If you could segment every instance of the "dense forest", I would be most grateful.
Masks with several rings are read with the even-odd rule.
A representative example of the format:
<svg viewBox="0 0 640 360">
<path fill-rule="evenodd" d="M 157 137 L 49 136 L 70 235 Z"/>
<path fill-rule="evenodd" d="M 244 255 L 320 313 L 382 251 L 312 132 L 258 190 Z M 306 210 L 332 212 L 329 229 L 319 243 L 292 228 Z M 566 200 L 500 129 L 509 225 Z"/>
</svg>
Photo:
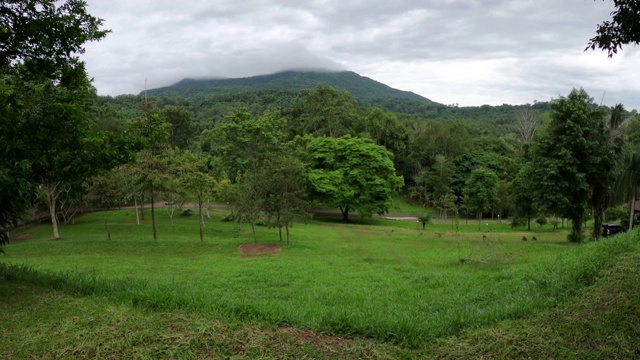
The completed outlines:
<svg viewBox="0 0 640 360">
<path fill-rule="evenodd" d="M 251 223 L 264 219 L 283 229 L 313 206 L 326 206 L 341 210 L 346 220 L 350 210 L 365 215 L 388 212 L 394 191 L 443 217 L 492 217 L 511 218 L 514 225 L 530 225 L 532 219 L 548 219 L 557 224 L 559 217 L 571 217 L 559 207 L 553 209 L 533 200 L 534 193 L 561 195 L 549 190 L 532 188 L 530 172 L 538 137 L 548 136 L 549 126 L 558 122 L 560 103 L 575 102 L 587 109 L 586 117 L 597 117 L 601 136 L 618 134 L 615 151 L 601 156 L 612 166 L 622 154 L 622 143 L 633 143 L 638 126 L 635 112 L 628 112 L 620 105 L 614 108 L 600 107 L 582 91 L 575 91 L 567 98 L 533 104 L 469 107 L 449 106 L 389 93 L 384 98 L 362 95 L 368 80 L 362 86 L 350 84 L 360 89 L 359 98 L 322 80 L 328 74 L 316 73 L 302 83 L 307 87 L 312 79 L 319 82 L 314 87 L 296 91 L 277 75 L 274 89 L 265 88 L 264 77 L 254 89 L 247 79 L 224 81 L 234 86 L 207 90 L 208 82 L 183 81 L 173 87 L 145 92 L 138 95 L 98 96 L 91 110 L 93 129 L 122 135 L 134 133 L 131 126 L 147 127 L 161 135 L 147 133 L 143 137 L 159 137 L 141 148 L 136 162 L 119 167 L 110 174 L 116 180 L 101 178 L 97 189 L 105 190 L 109 181 L 130 181 L 134 184 L 112 186 L 113 190 L 130 189 L 127 193 L 112 196 L 123 202 L 147 203 L 160 199 L 172 204 L 180 204 L 186 201 L 223 202 L 232 204 L 230 218 Z M 212 188 L 198 196 L 186 194 L 190 180 L 180 179 L 186 165 L 196 164 Z M 603 180 L 611 191 L 603 198 L 606 204 L 595 204 L 585 197 L 580 219 L 590 215 L 596 206 L 604 208 L 614 207 L 622 198 L 613 196 L 614 168 L 601 164 L 611 177 Z M 288 184 L 268 184 L 267 179 L 294 179 L 290 174 L 297 174 L 298 181 Z M 91 198 L 95 179 L 84 183 L 83 191 Z M 382 147 L 387 155 L 359 158 L 361 152 L 376 153 Z M 585 139 L 595 146 L 607 147 L 593 137 Z M 288 200 L 274 206 L 273 198 L 284 198 L 287 193 Z M 376 181 L 383 184 L 376 192 L 368 191 Z M 343 158 L 328 157 L 327 152 L 341 153 Z M 390 160 L 395 173 L 383 169 Z M 286 79 L 300 79 L 308 72 L 294 78 L 287 72 Z M 361 167 L 352 172 L 355 163 Z"/>
<path fill-rule="evenodd" d="M 29 21 L 45 15 L 43 26 L 64 26 L 73 34 L 69 42 L 58 43 L 54 35 L 50 40 L 55 46 L 32 47 L 28 39 L 52 34 L 37 28 L 18 26 L 2 52 L 0 87 L 2 150 L 1 176 L 2 230 L 8 230 L 25 217 L 25 210 L 31 209 L 33 218 L 40 217 L 39 207 L 48 211 L 55 239 L 60 237 L 56 223 L 73 221 L 74 214 L 86 206 L 110 207 L 133 203 L 144 218 L 144 204 L 150 204 L 153 221 L 156 200 L 178 208 L 185 202 L 197 203 L 199 210 L 214 201 L 230 204 L 230 219 L 248 223 L 265 222 L 287 232 L 292 221 L 305 217 L 310 208 L 317 206 L 339 209 L 347 221 L 351 211 L 363 216 L 388 212 L 397 191 L 426 208 L 436 209 L 439 216 L 510 217 L 514 226 L 564 218 L 572 220 L 574 228 L 569 240 L 582 241 L 581 227 L 588 218 L 595 219 L 595 237 L 606 209 L 636 198 L 635 174 L 640 136 L 636 112 L 628 113 L 621 104 L 611 108 L 597 105 L 583 90 L 573 90 L 567 97 L 524 105 L 465 107 L 438 104 L 413 93 L 396 90 L 352 72 L 288 72 L 242 79 L 184 80 L 171 87 L 146 91 L 140 95 L 97 96 L 82 62 L 74 54 L 82 53 L 84 42 L 102 39 L 108 32 L 99 29 L 102 21 L 85 13 L 82 3 L 71 3 L 66 7 L 31 8 L 12 4 L 5 15 Z M 77 23 L 67 24 L 60 14 L 77 17 Z M 6 231 L 2 231 L 0 241 L 6 243 Z"/>
</svg>

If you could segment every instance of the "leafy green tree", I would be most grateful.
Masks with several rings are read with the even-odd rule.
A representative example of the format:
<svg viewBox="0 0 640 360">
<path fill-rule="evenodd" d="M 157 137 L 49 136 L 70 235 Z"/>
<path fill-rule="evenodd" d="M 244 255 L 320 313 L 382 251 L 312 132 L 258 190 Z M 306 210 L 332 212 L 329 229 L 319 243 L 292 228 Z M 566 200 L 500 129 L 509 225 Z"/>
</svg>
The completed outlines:
<svg viewBox="0 0 640 360">
<path fill-rule="evenodd" d="M 345 135 L 355 135 L 358 131 L 360 124 L 356 102 L 347 91 L 339 91 L 334 87 L 326 85 L 318 85 L 314 90 L 301 90 L 298 97 L 287 113 L 293 134 L 311 134 L 315 136 L 320 136 L 339 137 Z"/>
<path fill-rule="evenodd" d="M 562 97 L 554 101 L 551 106 L 553 111 L 551 120 L 546 129 L 532 141 L 530 180 L 535 186 L 534 201 L 535 207 L 543 213 L 559 215 L 572 220 L 572 230 L 568 238 L 571 242 L 579 242 L 583 240 L 582 228 L 593 192 L 608 183 L 612 175 L 614 159 L 609 132 L 604 120 L 604 109 L 594 105 L 592 100 L 584 90 L 573 90 L 566 98 Z"/>
<path fill-rule="evenodd" d="M 307 147 L 309 159 L 309 167 L 308 178 L 313 191 L 327 201 L 330 205 L 340 208 L 344 220 L 347 221 L 350 211 L 355 210 L 362 216 L 370 216 L 374 214 L 382 214 L 388 211 L 393 199 L 393 192 L 403 184 L 403 178 L 396 175 L 390 153 L 382 147 L 376 145 L 368 139 L 354 138 L 348 136 L 340 138 L 321 137 L 311 140 Z"/>
<path fill-rule="evenodd" d="M 199 228 L 200 240 L 203 241 L 203 235 L 204 219 L 203 206 L 209 198 L 214 195 L 217 184 L 215 177 L 211 174 L 210 163 L 208 163 L 206 158 L 200 158 L 188 151 L 183 154 L 181 161 L 182 165 L 179 180 L 181 186 L 185 191 L 188 198 L 195 202 L 198 207 L 199 215 Z"/>
<path fill-rule="evenodd" d="M 290 228 L 293 222 L 297 218 L 306 217 L 309 206 L 306 185 L 306 174 L 304 166 L 301 161 L 287 154 L 281 154 L 273 157 L 261 168 L 258 174 L 263 188 L 264 199 L 262 203 L 263 210 L 267 215 L 271 224 L 278 228 L 280 241 L 282 241 L 282 228 L 284 227 L 286 232 L 287 244 L 290 244 Z"/>
<path fill-rule="evenodd" d="M 83 53 L 85 42 L 100 40 L 108 32 L 100 29 L 103 21 L 86 13 L 86 2 L 71 0 L 66 1 L 27 0 L 23 1 L 3 1 L 0 5 L 0 152 L 4 155 L 0 156 L 0 249 L 8 240 L 6 230 L 20 218 L 29 203 L 36 196 L 31 175 L 31 165 L 29 159 L 25 156 L 33 142 L 24 136 L 34 129 L 23 127 L 21 122 L 30 112 L 28 99 L 32 96 L 30 92 L 23 91 L 25 82 L 51 81 L 66 87 L 73 84 L 76 79 L 87 78 L 77 55 Z M 79 69 L 73 77 L 74 69 Z M 51 136 L 56 136 L 54 131 Z"/>
<path fill-rule="evenodd" d="M 450 186 L 455 172 L 455 166 L 452 161 L 443 155 L 438 154 L 435 158 L 435 161 L 428 175 L 428 183 L 432 186 L 434 203 L 440 212 L 440 216 L 443 216 L 443 212 L 446 212 L 448 201 L 452 196 L 453 192 Z"/>
<path fill-rule="evenodd" d="M 272 155 L 280 152 L 286 137 L 284 130 L 285 119 L 275 112 L 267 112 L 261 116 L 255 117 L 245 109 L 241 109 L 226 116 L 224 122 L 211 131 L 204 131 L 203 136 L 207 152 L 221 159 L 224 170 L 232 181 L 237 181 L 250 171 L 254 172 Z"/>
<path fill-rule="evenodd" d="M 104 223 L 107 234 L 107 239 L 111 240 L 108 219 L 108 214 L 111 207 L 118 204 L 120 199 L 122 199 L 121 188 L 122 190 L 120 173 L 114 171 L 101 175 L 97 175 L 91 178 L 89 182 L 85 184 L 87 192 L 86 193 L 86 198 L 89 203 L 100 207 L 104 207 Z"/>
<path fill-rule="evenodd" d="M 146 103 L 145 107 L 144 115 L 135 118 L 132 123 L 132 129 L 144 148 L 138 154 L 136 163 L 137 177 L 140 181 L 139 185 L 143 192 L 150 199 L 152 222 L 152 229 L 153 239 L 157 241 L 157 232 L 155 218 L 155 203 L 158 194 L 162 192 L 163 188 L 169 177 L 169 175 L 166 162 L 162 161 L 162 154 L 166 150 L 169 133 L 169 124 L 154 110 L 150 108 L 150 104 Z"/>
<path fill-rule="evenodd" d="M 608 52 L 608 56 L 611 57 L 617 53 L 618 49 L 622 49 L 623 44 L 640 44 L 640 4 L 635 0 L 613 0 L 615 8 L 615 10 L 611 13 L 612 17 L 611 21 L 603 21 L 601 24 L 597 25 L 596 36 L 589 40 L 588 44 L 585 50 L 598 48 Z"/>
<path fill-rule="evenodd" d="M 191 113 L 183 107 L 169 105 L 171 106 L 165 106 L 160 112 L 160 116 L 166 120 L 170 125 L 170 131 L 168 140 L 170 147 L 177 147 L 183 149 L 188 149 L 193 140 L 197 134 L 197 129 L 191 118 Z"/>
<path fill-rule="evenodd" d="M 530 230 L 531 219 L 536 216 L 537 213 L 534 204 L 535 185 L 531 180 L 531 169 L 528 163 L 523 166 L 511 183 L 511 193 L 513 198 L 513 202 L 515 205 L 515 218 L 526 219 L 527 229 Z"/>
<path fill-rule="evenodd" d="M 493 171 L 480 168 L 472 171 L 463 191 L 465 200 L 465 203 L 468 210 L 477 214 L 479 230 L 481 225 L 482 215 L 484 213 L 490 211 L 497 201 L 498 189 L 498 184 L 499 178 Z"/>
<path fill-rule="evenodd" d="M 629 216 L 629 230 L 633 229 L 633 224 L 635 217 L 634 211 L 635 209 L 635 203 L 638 197 L 638 187 L 640 184 L 640 148 L 632 145 L 627 145 L 623 151 L 621 164 L 616 175 L 615 190 L 616 197 L 628 201 L 630 213 Z"/>
</svg>

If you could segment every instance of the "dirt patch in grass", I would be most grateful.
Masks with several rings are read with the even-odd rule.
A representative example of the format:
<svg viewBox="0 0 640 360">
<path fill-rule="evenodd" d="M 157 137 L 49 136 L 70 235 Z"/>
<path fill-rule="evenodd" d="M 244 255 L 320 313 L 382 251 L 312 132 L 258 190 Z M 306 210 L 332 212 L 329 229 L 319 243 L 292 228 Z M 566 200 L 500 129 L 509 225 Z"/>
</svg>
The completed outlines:
<svg viewBox="0 0 640 360">
<path fill-rule="evenodd" d="M 10 242 L 17 241 L 28 239 L 32 237 L 33 236 L 29 233 L 25 233 L 12 237 L 10 237 Z"/>
<path fill-rule="evenodd" d="M 281 248 L 280 246 L 271 244 L 257 244 L 244 244 L 239 247 L 239 252 L 240 250 L 241 257 L 250 257 L 268 255 L 279 255 Z"/>
</svg>

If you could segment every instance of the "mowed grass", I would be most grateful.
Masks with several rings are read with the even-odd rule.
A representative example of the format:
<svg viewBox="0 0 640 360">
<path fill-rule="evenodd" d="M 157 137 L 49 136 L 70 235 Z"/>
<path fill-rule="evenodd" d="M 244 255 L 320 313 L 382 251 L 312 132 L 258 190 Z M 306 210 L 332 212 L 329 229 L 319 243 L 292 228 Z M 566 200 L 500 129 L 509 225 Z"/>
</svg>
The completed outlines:
<svg viewBox="0 0 640 360">
<path fill-rule="evenodd" d="M 596 281 L 599 271 L 611 265 L 617 256 L 632 248 L 635 238 L 628 236 L 625 241 L 609 240 L 580 246 L 567 243 L 565 231 L 514 232 L 507 224 L 489 223 L 478 233 L 477 222 L 431 225 L 422 233 L 413 222 L 392 221 L 376 218 L 348 224 L 327 218 L 293 226 L 291 246 L 278 242 L 277 230 L 258 227 L 258 242 L 283 245 L 279 255 L 243 258 L 237 247 L 253 241 L 248 225 L 238 231 L 235 224 L 220 221 L 220 212 L 207 221 L 204 242 L 198 239 L 197 216 L 176 218 L 173 226 L 159 210 L 158 241 L 152 240 L 149 222 L 137 226 L 132 209 L 109 212 L 112 239 L 107 241 L 103 213 L 88 214 L 78 219 L 75 225 L 61 227 L 62 240 L 52 242 L 49 227 L 44 225 L 27 228 L 30 238 L 15 241 L 7 247 L 0 272 L 6 280 L 60 290 L 66 294 L 95 296 L 109 303 L 162 312 L 195 313 L 229 322 L 246 321 L 266 326 L 289 327 L 345 337 L 372 338 L 414 348 L 423 348 L 437 339 L 449 337 L 504 322 L 527 318 L 565 302 Z M 522 241 L 522 236 L 535 236 L 537 241 Z"/>
</svg>

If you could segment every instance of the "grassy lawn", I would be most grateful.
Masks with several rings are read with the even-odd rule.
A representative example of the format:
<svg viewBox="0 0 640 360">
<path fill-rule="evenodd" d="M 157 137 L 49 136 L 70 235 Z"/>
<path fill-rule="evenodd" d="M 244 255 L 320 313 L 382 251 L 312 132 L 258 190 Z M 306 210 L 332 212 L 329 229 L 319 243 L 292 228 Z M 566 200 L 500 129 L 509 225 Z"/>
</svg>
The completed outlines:
<svg viewBox="0 0 640 360">
<path fill-rule="evenodd" d="M 282 245 L 280 254 L 257 257 L 240 257 L 239 246 L 253 241 L 247 225 L 238 231 L 234 223 L 221 222 L 221 211 L 207 221 L 204 242 L 199 242 L 197 217 L 178 217 L 174 225 L 159 211 L 158 241 L 152 241 L 150 223 L 136 224 L 133 210 L 110 211 L 111 240 L 107 240 L 102 212 L 80 216 L 75 225 L 61 227 L 62 240 L 52 241 L 48 225 L 25 228 L 25 238 L 8 245 L 0 264 L 0 297 L 33 299 L 24 304 L 11 302 L 11 307 L 25 322 L 23 334 L 19 326 L 6 334 L 15 344 L 5 353 L 24 358 L 42 352 L 52 339 L 17 339 L 38 325 L 29 323 L 32 301 L 43 306 L 47 315 L 38 324 L 68 331 L 69 338 L 91 326 L 90 340 L 122 324 L 122 332 L 133 336 L 128 345 L 151 343 L 155 348 L 145 348 L 145 357 L 199 357 L 198 353 L 169 354 L 168 340 L 157 336 L 171 336 L 176 322 L 177 344 L 211 350 L 210 356 L 285 357 L 414 357 L 437 344 L 448 350 L 446 339 L 473 334 L 484 329 L 528 320 L 570 301 L 598 280 L 600 273 L 635 246 L 636 238 L 626 235 L 619 240 L 577 245 L 566 243 L 566 231 L 553 232 L 550 227 L 535 232 L 517 231 L 495 221 L 483 223 L 481 232 L 476 221 L 428 225 L 424 233 L 412 222 L 376 218 L 345 224 L 329 216 L 293 226 L 291 245 L 279 243 L 277 230 L 258 227 L 258 242 Z M 121 339 L 108 335 L 103 350 L 136 357 Z M 255 341 L 236 350 L 238 332 Z M 81 357 L 100 356 L 83 350 Z M 18 320 L 13 315 L 2 324 Z M 72 351 L 58 356 L 73 357 Z M 65 328 L 58 323 L 65 318 Z"/>
</svg>

